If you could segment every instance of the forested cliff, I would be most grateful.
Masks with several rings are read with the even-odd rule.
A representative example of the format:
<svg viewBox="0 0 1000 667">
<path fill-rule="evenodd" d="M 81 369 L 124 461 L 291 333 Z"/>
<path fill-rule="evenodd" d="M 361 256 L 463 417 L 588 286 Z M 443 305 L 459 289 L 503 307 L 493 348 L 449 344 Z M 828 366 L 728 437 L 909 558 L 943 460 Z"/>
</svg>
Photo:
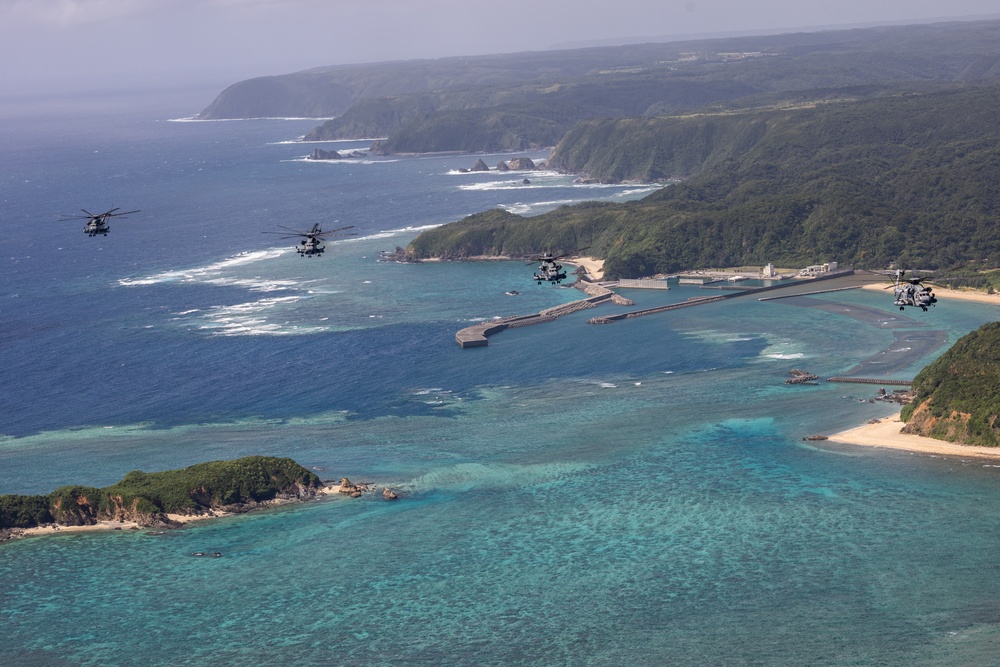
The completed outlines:
<svg viewBox="0 0 1000 667">
<path fill-rule="evenodd" d="M 968 445 L 1000 446 L 1000 322 L 988 323 L 958 340 L 955 345 L 917 375 L 913 382 L 914 401 L 904 408 L 901 415 L 906 424 L 903 431 Z"/>
</svg>

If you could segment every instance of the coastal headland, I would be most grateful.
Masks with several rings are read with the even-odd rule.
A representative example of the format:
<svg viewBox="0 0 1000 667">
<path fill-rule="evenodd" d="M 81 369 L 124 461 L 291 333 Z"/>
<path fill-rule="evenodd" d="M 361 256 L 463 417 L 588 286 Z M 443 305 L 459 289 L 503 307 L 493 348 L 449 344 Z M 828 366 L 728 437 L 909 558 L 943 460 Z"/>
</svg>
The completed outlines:
<svg viewBox="0 0 1000 667">
<path fill-rule="evenodd" d="M 897 413 L 881 420 L 877 420 L 828 436 L 828 441 L 852 445 L 893 449 L 935 456 L 948 456 L 968 458 L 1000 459 L 1000 448 L 960 444 L 919 435 L 901 432 L 905 424 Z M 950 300 L 972 301 L 1000 307 L 1000 295 L 970 290 L 959 290 L 936 287 L 934 290 L 939 300 L 938 306 Z M 863 289 L 884 291 L 884 285 L 876 283 L 863 285 Z M 917 332 L 910 331 L 905 333 L 912 335 Z M 935 332 L 920 332 L 929 334 Z"/>
</svg>

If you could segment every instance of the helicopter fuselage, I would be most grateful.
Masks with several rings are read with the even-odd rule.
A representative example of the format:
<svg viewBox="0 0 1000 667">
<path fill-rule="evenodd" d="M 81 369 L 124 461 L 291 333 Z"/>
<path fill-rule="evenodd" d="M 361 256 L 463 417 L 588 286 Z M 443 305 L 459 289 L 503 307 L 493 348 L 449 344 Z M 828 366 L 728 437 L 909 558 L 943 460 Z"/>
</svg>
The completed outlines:
<svg viewBox="0 0 1000 667">
<path fill-rule="evenodd" d="M 296 247 L 296 251 L 302 256 L 304 257 L 322 254 L 325 250 L 325 247 L 316 239 L 311 237 L 302 241 L 299 246 Z"/>
<path fill-rule="evenodd" d="M 562 269 L 562 265 L 551 262 L 544 262 L 538 267 L 538 272 L 534 274 L 534 278 L 539 285 L 544 281 L 557 284 L 566 279 L 567 275 Z"/>
<path fill-rule="evenodd" d="M 93 221 L 87 224 L 84 229 L 85 233 L 90 236 L 103 235 L 107 235 L 110 229 L 101 219 L 97 221 Z"/>
<path fill-rule="evenodd" d="M 910 283 L 897 285 L 894 290 L 894 305 L 898 306 L 900 310 L 904 310 L 906 306 L 917 307 L 926 312 L 929 306 L 933 306 L 937 300 L 930 289 L 919 284 Z"/>
</svg>

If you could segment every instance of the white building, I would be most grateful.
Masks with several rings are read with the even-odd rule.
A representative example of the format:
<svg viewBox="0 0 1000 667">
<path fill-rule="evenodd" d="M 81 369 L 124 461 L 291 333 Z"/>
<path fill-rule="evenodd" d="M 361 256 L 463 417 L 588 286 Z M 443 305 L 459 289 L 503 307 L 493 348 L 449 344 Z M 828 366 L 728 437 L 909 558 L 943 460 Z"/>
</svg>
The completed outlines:
<svg viewBox="0 0 1000 667">
<path fill-rule="evenodd" d="M 833 262 L 829 262 L 819 265 L 812 265 L 800 270 L 799 275 L 802 276 L 814 276 L 838 271 L 838 263 L 834 261 Z"/>
</svg>

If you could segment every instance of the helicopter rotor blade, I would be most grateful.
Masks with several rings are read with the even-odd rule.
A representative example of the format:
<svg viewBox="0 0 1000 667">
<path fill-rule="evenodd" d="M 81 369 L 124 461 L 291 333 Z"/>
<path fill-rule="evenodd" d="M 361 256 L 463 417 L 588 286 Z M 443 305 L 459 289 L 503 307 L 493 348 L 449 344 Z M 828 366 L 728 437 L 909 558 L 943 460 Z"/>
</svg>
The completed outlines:
<svg viewBox="0 0 1000 667">
<path fill-rule="evenodd" d="M 284 232 L 278 232 L 264 231 L 263 234 L 278 235 L 280 239 L 284 240 L 285 239 L 309 238 L 309 236 L 305 234 L 291 234 Z"/>
</svg>

